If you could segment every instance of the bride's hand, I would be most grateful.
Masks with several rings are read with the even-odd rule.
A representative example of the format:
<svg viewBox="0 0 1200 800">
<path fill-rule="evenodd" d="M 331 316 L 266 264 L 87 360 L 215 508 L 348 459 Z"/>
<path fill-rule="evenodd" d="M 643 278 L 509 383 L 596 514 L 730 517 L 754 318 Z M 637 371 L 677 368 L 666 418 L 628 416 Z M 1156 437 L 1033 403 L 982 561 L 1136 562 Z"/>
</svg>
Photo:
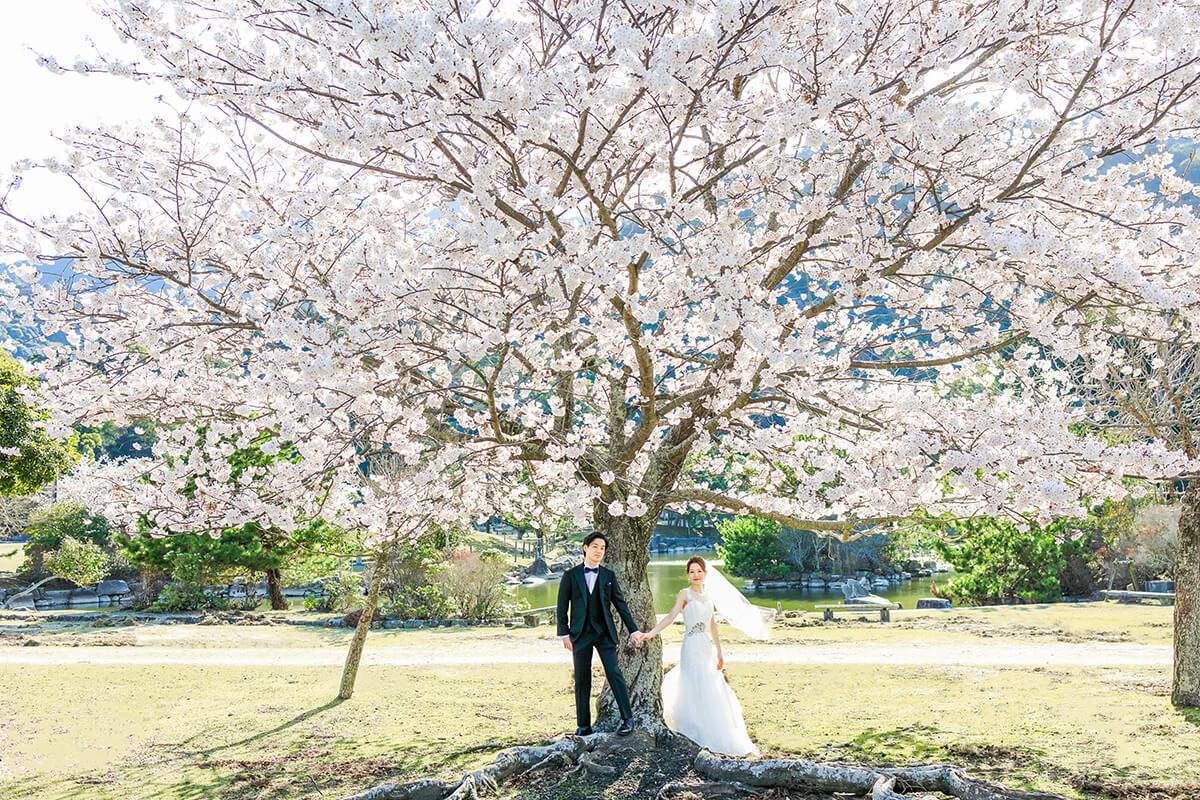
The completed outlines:
<svg viewBox="0 0 1200 800">
<path fill-rule="evenodd" d="M 717 655 L 717 661 L 716 665 L 718 671 L 722 671 L 724 663 L 723 658 L 723 654 L 719 653 Z"/>
</svg>

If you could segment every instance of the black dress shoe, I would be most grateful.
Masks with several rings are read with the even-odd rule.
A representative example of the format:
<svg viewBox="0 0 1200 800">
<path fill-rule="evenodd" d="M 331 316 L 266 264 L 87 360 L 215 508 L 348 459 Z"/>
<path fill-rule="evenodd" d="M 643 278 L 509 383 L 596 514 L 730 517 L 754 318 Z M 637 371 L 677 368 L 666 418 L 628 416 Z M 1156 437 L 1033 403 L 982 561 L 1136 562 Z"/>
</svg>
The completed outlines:
<svg viewBox="0 0 1200 800">
<path fill-rule="evenodd" d="M 593 734 L 593 730 L 591 726 L 581 727 L 576 730 L 575 735 L 580 736 L 587 736 Z"/>
<path fill-rule="evenodd" d="M 633 732 L 633 720 L 627 719 L 622 721 L 616 732 L 618 736 L 627 736 Z"/>
</svg>

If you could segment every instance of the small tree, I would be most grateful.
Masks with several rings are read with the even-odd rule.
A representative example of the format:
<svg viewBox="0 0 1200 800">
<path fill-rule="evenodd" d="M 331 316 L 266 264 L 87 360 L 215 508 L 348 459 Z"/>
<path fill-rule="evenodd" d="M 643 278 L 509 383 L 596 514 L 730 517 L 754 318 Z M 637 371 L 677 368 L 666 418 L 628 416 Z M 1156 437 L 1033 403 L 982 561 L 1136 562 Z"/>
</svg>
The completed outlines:
<svg viewBox="0 0 1200 800">
<path fill-rule="evenodd" d="M 934 548 L 960 572 L 949 583 L 949 594 L 957 601 L 974 605 L 987 605 L 1018 602 L 1033 603 L 1058 601 L 1061 596 L 1060 580 L 1066 565 L 1060 538 L 1065 528 L 1065 522 L 1054 523 L 1044 528 L 1034 526 L 1022 527 L 1004 520 L 980 519 L 957 523 L 955 539 L 934 541 Z"/>
<path fill-rule="evenodd" d="M 461 549 L 452 553 L 443 575 L 443 579 L 449 595 L 457 610 L 464 618 L 484 620 L 494 618 L 503 612 L 508 596 L 501 581 L 509 566 L 506 559 L 499 553 L 488 552 L 477 554 Z"/>
<path fill-rule="evenodd" d="M 89 512 L 81 503 L 74 501 L 62 501 L 34 511 L 30 515 L 26 531 L 28 539 L 25 545 L 26 560 L 22 567 L 23 572 L 34 578 L 42 577 L 46 567 L 44 563 L 45 554 L 58 548 L 67 537 L 78 541 L 91 543 L 100 547 L 108 544 L 110 540 L 109 522 L 102 515 Z"/>
<path fill-rule="evenodd" d="M 65 442 L 53 439 L 37 423 L 47 419 L 47 413 L 29 403 L 27 398 L 36 394 L 39 381 L 26 375 L 17 361 L 6 351 L 0 349 L 0 495 L 29 495 L 67 470 L 77 457 L 69 439 Z"/>
<path fill-rule="evenodd" d="M 435 619 L 448 615 L 452 607 L 448 593 L 441 579 L 441 573 L 446 569 L 444 539 L 439 533 L 394 547 L 384 567 L 381 589 L 381 607 L 387 615 L 405 619 Z"/>
<path fill-rule="evenodd" d="M 727 570 L 737 575 L 752 578 L 781 578 L 791 571 L 791 566 L 785 561 L 786 555 L 780 543 L 780 525 L 777 521 L 750 516 L 737 516 L 730 519 L 719 521 L 717 527 L 723 541 L 717 545 L 717 551 L 724 560 Z"/>
<path fill-rule="evenodd" d="M 201 564 L 203 579 L 214 579 L 231 572 L 263 573 L 266 577 L 271 607 L 277 611 L 289 607 L 282 594 L 280 573 L 289 556 L 301 548 L 318 542 L 327 526 L 319 519 L 289 536 L 254 523 L 221 530 L 216 537 L 205 534 L 177 534 L 169 536 L 154 536 L 144 532 L 122 539 L 121 546 L 131 562 L 142 567 L 149 567 L 173 574 L 177 573 L 184 556 Z"/>
<path fill-rule="evenodd" d="M 47 555 L 46 561 L 49 569 L 59 577 L 81 586 L 95 585 L 104 579 L 111 564 L 111 557 L 94 541 L 82 541 L 68 535 L 63 538 L 58 547 Z"/>
<path fill-rule="evenodd" d="M 97 543 L 90 541 L 81 541 L 69 535 L 62 539 L 57 548 L 46 555 L 46 564 L 52 574 L 9 598 L 5 605 L 6 608 L 12 607 L 15 601 L 30 594 L 42 585 L 56 578 L 61 578 L 81 586 L 93 585 L 104 579 L 111 565 L 111 559 Z"/>
</svg>

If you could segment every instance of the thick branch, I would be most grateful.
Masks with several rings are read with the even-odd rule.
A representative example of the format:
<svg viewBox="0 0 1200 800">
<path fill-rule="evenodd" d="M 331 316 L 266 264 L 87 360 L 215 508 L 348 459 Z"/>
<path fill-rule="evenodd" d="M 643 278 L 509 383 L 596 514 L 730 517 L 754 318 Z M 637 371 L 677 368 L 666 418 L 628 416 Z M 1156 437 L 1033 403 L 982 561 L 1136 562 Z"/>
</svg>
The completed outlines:
<svg viewBox="0 0 1200 800">
<path fill-rule="evenodd" d="M 668 499 L 673 500 L 697 502 L 721 507 L 732 511 L 749 513 L 757 516 L 775 520 L 785 525 L 826 535 L 840 535 L 843 541 L 850 541 L 866 535 L 866 531 L 856 533 L 855 528 L 884 524 L 899 521 L 904 518 L 895 516 L 852 518 L 839 520 L 819 519 L 807 519 L 775 511 L 755 507 L 752 502 L 702 488 L 674 489 Z"/>
</svg>

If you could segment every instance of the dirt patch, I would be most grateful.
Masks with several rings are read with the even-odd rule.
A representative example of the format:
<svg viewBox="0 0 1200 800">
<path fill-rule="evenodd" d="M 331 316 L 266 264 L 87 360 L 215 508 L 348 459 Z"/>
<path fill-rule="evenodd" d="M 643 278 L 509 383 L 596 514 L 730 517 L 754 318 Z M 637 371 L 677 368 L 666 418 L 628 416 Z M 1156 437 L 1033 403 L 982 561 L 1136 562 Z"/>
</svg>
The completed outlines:
<svg viewBox="0 0 1200 800">
<path fill-rule="evenodd" d="M 997 625 L 977 618 L 959 614 L 946 616 L 921 615 L 902 619 L 895 623 L 895 627 L 904 629 L 964 633 L 983 638 L 1045 639 L 1069 643 L 1092 642 L 1121 643 L 1132 641 L 1132 637 L 1123 631 L 1069 631 L 1059 627 L 1034 626 L 1017 624 Z"/>
<path fill-rule="evenodd" d="M 774 623 L 775 628 L 791 629 L 814 628 L 826 625 L 821 616 L 817 615 L 795 616 L 789 616 L 786 611 L 782 618 L 777 617 Z M 878 614 L 875 614 L 877 622 Z"/>
<path fill-rule="evenodd" d="M 960 765 L 971 774 L 994 779 L 1030 771 L 1049 776 L 1066 782 L 1072 776 L 1070 772 L 1044 759 L 1042 753 L 1032 748 L 1016 746 L 981 744 L 969 744 L 957 745 L 953 744 L 946 747 L 946 753 L 950 760 Z"/>
<path fill-rule="evenodd" d="M 6 631 L 0 631 L 0 646 L 36 646 L 42 643 L 31 636 L 21 633 L 17 633 Z"/>
<path fill-rule="evenodd" d="M 286 797 L 316 789 L 320 792 L 387 782 L 400 774 L 395 756 L 383 756 L 340 760 L 329 748 L 317 745 L 308 745 L 288 754 L 259 758 L 219 759 L 199 762 L 196 766 L 217 771 L 222 777 L 223 785 L 214 796 L 224 800 L 249 800 L 266 796 Z"/>
<path fill-rule="evenodd" d="M 251 612 L 204 610 L 201 614 L 196 624 L 201 625 L 273 625 L 278 624 L 277 620 L 260 613 Z"/>
<path fill-rule="evenodd" d="M 102 630 L 91 632 L 63 634 L 54 636 L 47 636 L 39 640 L 39 644 L 64 647 L 124 646 L 133 646 L 137 644 L 136 637 L 132 632 L 120 630 Z"/>
<path fill-rule="evenodd" d="M 1171 686 L 1170 679 L 1166 676 L 1153 678 L 1135 673 L 1114 671 L 1101 674 L 1101 679 L 1107 684 L 1123 691 L 1136 692 L 1154 696 L 1165 697 L 1170 694 Z"/>
<path fill-rule="evenodd" d="M 1059 766 L 1045 758 L 1043 754 L 1033 748 L 987 745 L 950 745 L 946 750 L 951 759 L 972 774 L 1001 782 L 1011 781 L 1013 776 L 1034 772 L 1070 786 L 1088 800 L 1195 800 L 1200 797 L 1200 782 L 1110 781 Z"/>
<path fill-rule="evenodd" d="M 1085 795 L 1101 800 L 1196 800 L 1200 795 L 1200 782 L 1159 783 L 1155 782 L 1117 782 L 1097 781 L 1090 779 L 1079 779 L 1072 782 L 1073 787 Z"/>
</svg>

